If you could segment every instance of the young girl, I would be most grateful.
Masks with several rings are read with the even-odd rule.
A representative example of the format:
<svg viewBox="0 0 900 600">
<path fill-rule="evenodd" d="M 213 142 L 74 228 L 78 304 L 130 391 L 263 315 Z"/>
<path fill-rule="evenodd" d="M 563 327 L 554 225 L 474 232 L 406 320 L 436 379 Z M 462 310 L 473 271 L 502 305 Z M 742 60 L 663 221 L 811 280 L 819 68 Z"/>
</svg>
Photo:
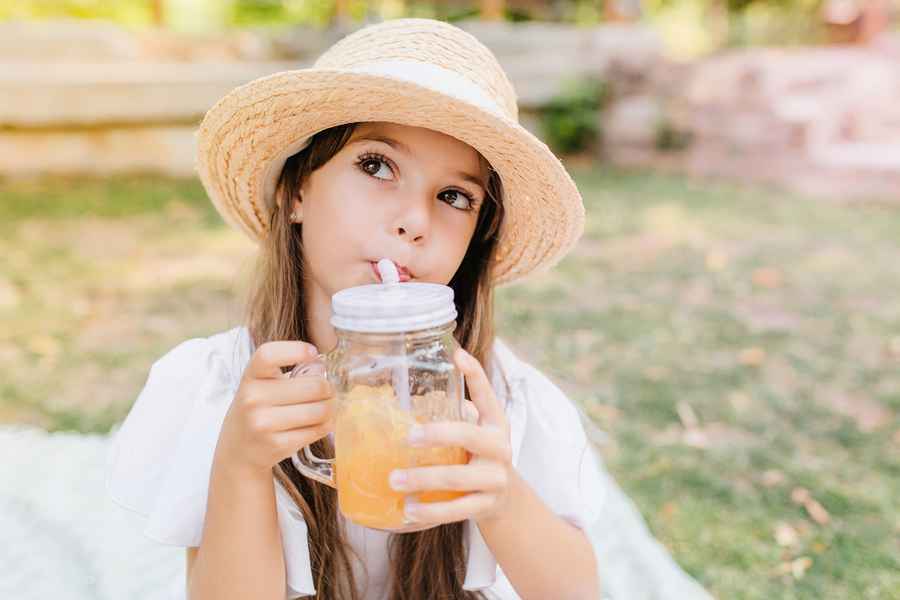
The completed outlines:
<svg viewBox="0 0 900 600">
<path fill-rule="evenodd" d="M 157 541 L 187 547 L 187 596 L 192 600 L 240 598 L 276 599 L 312 596 L 328 600 L 535 599 L 598 599 L 597 539 L 590 532 L 600 513 L 604 492 L 599 465 L 573 404 L 554 384 L 493 337 L 493 287 L 552 266 L 574 245 L 584 227 L 581 196 L 558 159 L 519 124 L 514 90 L 492 53 L 475 39 L 452 25 L 424 19 L 402 19 L 364 28 L 335 44 L 311 68 L 268 76 L 233 90 L 207 113 L 198 133 L 198 171 L 207 192 L 224 219 L 260 244 L 260 259 L 244 325 L 209 337 L 186 340 L 154 363 L 145 386 L 115 438 L 106 483 L 113 500 L 145 517 L 144 533 Z M 411 526 L 393 533 L 359 527 L 339 514 L 334 489 L 300 475 L 290 457 L 309 444 L 317 456 L 332 456 L 333 396 L 327 381 L 314 375 L 290 378 L 284 373 L 335 345 L 335 332 L 329 323 L 331 295 L 345 288 L 379 281 L 374 265 L 381 257 L 393 260 L 404 280 L 440 283 L 453 288 L 459 316 L 455 335 L 462 349 L 453 357 L 465 377 L 471 421 L 425 424 L 421 444 L 466 447 L 471 460 L 465 465 L 417 468 L 391 474 L 391 485 L 399 491 L 454 490 L 468 493 L 455 500 L 406 507 Z"/>
</svg>

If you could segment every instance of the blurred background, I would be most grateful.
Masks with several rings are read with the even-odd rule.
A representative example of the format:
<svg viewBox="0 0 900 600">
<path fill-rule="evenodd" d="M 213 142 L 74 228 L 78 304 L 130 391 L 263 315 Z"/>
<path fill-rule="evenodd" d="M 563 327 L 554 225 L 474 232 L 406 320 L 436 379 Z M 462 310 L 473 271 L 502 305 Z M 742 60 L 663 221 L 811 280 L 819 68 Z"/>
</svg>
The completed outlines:
<svg viewBox="0 0 900 600">
<path fill-rule="evenodd" d="M 318 0 L 1 0 L 0 5 L 0 460 L 0 596 L 11 598 L 155 598 L 181 567 L 180 556 L 141 546 L 124 550 L 103 519 L 101 464 L 109 434 L 126 415 L 156 358 L 187 337 L 205 336 L 240 324 L 242 294 L 255 248 L 218 218 L 193 172 L 194 131 L 205 111 L 230 89 L 260 76 L 310 65 L 331 43 L 367 23 L 403 16 L 442 18 L 470 31 L 494 51 L 518 91 L 522 122 L 561 156 L 584 194 L 588 217 L 584 239 L 557 270 L 499 291 L 500 333 L 524 356 L 551 375 L 599 428 L 594 436 L 607 467 L 657 538 L 682 568 L 718 598 L 900 598 L 900 16 L 899 0 Z M 628 598 L 677 598 L 658 585 Z"/>
</svg>

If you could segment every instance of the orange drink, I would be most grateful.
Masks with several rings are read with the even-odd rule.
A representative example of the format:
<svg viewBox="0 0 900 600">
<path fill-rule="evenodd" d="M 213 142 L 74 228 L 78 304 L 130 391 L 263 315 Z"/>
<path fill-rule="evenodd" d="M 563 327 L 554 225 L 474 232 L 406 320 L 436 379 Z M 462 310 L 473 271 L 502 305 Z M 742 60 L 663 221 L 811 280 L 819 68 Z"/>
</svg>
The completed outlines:
<svg viewBox="0 0 900 600">
<path fill-rule="evenodd" d="M 467 464 L 469 455 L 463 447 L 438 447 L 418 448 L 410 446 L 406 441 L 408 429 L 412 425 L 426 419 L 415 414 L 427 414 L 429 404 L 445 402 L 442 392 L 430 392 L 424 395 L 411 397 L 412 411 L 403 410 L 397 406 L 393 388 L 389 385 L 378 386 L 356 385 L 346 395 L 336 416 L 334 473 L 338 495 L 339 507 L 344 517 L 369 528 L 388 529 L 403 527 L 403 510 L 406 493 L 393 490 L 389 483 L 389 475 L 394 470 L 421 466 Z M 448 501 L 463 496 L 466 492 L 448 491 L 430 491 L 411 494 L 416 500 L 423 502 Z"/>
</svg>

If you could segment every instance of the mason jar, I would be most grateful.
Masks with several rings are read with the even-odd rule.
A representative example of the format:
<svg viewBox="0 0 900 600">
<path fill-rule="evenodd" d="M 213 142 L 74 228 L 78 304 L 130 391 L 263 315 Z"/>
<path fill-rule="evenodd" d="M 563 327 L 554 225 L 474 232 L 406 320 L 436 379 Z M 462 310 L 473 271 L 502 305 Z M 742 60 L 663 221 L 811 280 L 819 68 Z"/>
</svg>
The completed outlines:
<svg viewBox="0 0 900 600">
<path fill-rule="evenodd" d="M 463 377 L 452 359 L 458 346 L 454 334 L 457 314 L 452 288 L 443 285 L 411 282 L 399 284 L 372 284 L 345 289 L 332 296 L 332 320 L 338 344 L 318 361 L 334 390 L 336 404 L 334 442 L 335 458 L 315 457 L 307 446 L 291 458 L 297 470 L 306 476 L 336 488 L 340 513 L 361 526 L 389 531 L 403 528 L 405 493 L 392 490 L 388 480 L 392 470 L 424 466 L 466 464 L 469 452 L 460 447 L 415 448 L 406 443 L 409 426 L 428 422 L 463 420 Z M 419 502 L 449 501 L 465 494 L 457 491 L 431 491 L 409 495 Z M 296 366 L 290 376 L 309 373 L 313 368 L 309 364 Z"/>
</svg>

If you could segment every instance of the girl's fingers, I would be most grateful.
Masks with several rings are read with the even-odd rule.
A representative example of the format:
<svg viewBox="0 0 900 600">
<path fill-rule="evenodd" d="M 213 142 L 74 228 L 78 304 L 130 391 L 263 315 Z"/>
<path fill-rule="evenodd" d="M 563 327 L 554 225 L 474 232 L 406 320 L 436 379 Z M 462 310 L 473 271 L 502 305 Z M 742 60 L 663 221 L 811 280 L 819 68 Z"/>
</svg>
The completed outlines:
<svg viewBox="0 0 900 600">
<path fill-rule="evenodd" d="M 504 429 L 492 427 L 483 427 L 470 423 L 455 421 L 443 421 L 426 423 L 419 426 L 423 434 L 421 439 L 411 443 L 415 446 L 421 447 L 440 446 L 462 447 L 475 456 L 505 463 L 511 463 L 511 448 L 508 437 Z"/>
<path fill-rule="evenodd" d="M 318 350 L 311 344 L 298 341 L 275 341 L 262 344 L 253 354 L 245 372 L 245 378 L 260 379 L 281 379 L 287 377 L 280 368 L 291 366 L 313 360 L 318 356 Z"/>
<path fill-rule="evenodd" d="M 318 427 L 326 424 L 334 417 L 334 406 L 332 401 L 323 401 L 270 407 L 256 417 L 259 422 L 255 425 L 267 431 L 286 431 L 304 428 Z"/>
<path fill-rule="evenodd" d="M 491 509 L 495 501 L 495 494 L 476 492 L 467 494 L 460 498 L 447 502 L 424 502 L 420 503 L 407 501 L 406 508 L 406 517 L 409 522 L 416 523 L 447 523 L 465 520 Z"/>
<path fill-rule="evenodd" d="M 479 421 L 480 416 L 478 411 L 473 402 L 464 398 L 463 405 L 463 417 L 465 421 L 470 423 L 477 424 Z"/>
<path fill-rule="evenodd" d="M 331 385 L 326 379 L 316 376 L 303 376 L 294 378 L 278 380 L 267 380 L 253 381 L 243 387 L 244 402 L 251 405 L 256 404 L 260 405 L 275 406 L 316 402 L 330 398 L 333 394 L 333 389 Z"/>
<path fill-rule="evenodd" d="M 480 363 L 470 354 L 460 347 L 456 352 L 454 358 L 457 365 L 463 374 L 473 402 L 479 414 L 483 425 L 491 425 L 502 428 L 505 426 L 506 420 L 504 410 L 497 399 L 490 382 Z"/>
<path fill-rule="evenodd" d="M 305 447 L 310 445 L 329 434 L 333 429 L 331 422 L 316 427 L 277 432 L 273 434 L 273 438 L 278 447 L 286 449 L 288 453 L 282 459 L 287 457 Z"/>
<path fill-rule="evenodd" d="M 420 467 L 403 470 L 396 470 L 391 474 L 390 481 L 392 488 L 398 491 L 411 492 L 435 490 L 458 491 L 467 492 L 500 490 L 505 489 L 507 482 L 507 473 L 498 465 L 481 464 L 473 465 L 459 465 Z"/>
</svg>

